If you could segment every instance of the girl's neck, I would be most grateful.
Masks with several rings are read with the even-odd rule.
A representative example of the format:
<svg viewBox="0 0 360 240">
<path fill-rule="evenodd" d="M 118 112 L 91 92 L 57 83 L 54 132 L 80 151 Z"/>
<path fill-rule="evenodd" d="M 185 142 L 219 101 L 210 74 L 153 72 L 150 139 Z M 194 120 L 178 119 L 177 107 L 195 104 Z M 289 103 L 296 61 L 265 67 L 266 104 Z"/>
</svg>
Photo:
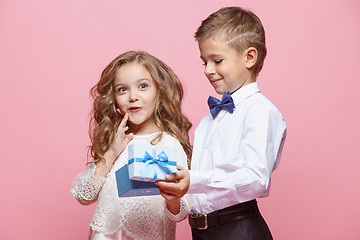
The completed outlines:
<svg viewBox="0 0 360 240">
<path fill-rule="evenodd" d="M 151 126 L 148 126 L 145 128 L 140 125 L 137 125 L 129 123 L 128 125 L 129 127 L 129 131 L 128 129 L 127 133 L 133 133 L 135 135 L 147 135 L 159 132 L 162 130 L 157 126 L 155 125 Z"/>
</svg>

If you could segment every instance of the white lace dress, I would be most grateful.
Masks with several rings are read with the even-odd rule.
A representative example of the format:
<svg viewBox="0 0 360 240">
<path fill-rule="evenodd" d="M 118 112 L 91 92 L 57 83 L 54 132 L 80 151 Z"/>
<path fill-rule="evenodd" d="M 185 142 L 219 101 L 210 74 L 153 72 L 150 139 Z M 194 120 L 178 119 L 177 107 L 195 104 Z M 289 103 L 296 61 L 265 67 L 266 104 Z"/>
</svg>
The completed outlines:
<svg viewBox="0 0 360 240">
<path fill-rule="evenodd" d="M 79 200 L 93 200 L 97 199 L 97 205 L 90 224 L 90 232 L 89 239 L 94 240 L 123 240 L 134 239 L 138 240 L 175 239 L 176 222 L 185 218 L 190 213 L 190 207 L 186 197 L 181 198 L 180 213 L 176 215 L 171 214 L 167 209 L 165 199 L 160 195 L 123 198 L 118 198 L 115 175 L 115 171 L 119 169 L 127 163 L 128 159 L 128 151 L 127 147 L 115 162 L 111 170 L 105 178 L 94 175 L 95 169 L 95 164 L 89 164 L 86 172 L 78 174 L 74 180 L 70 191 L 75 198 Z M 177 165 L 181 166 L 187 169 L 187 157 L 181 145 L 178 140 L 164 132 L 162 138 L 158 145 L 165 146 L 171 146 L 177 148 Z M 150 143 L 158 133 L 140 136 L 135 135 L 131 143 Z"/>
</svg>

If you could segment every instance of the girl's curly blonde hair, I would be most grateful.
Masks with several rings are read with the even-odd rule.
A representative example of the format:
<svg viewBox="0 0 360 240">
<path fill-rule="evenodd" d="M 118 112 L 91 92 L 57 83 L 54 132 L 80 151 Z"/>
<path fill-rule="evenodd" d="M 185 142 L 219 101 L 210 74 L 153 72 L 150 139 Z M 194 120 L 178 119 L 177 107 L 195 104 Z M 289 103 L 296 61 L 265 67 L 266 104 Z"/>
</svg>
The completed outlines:
<svg viewBox="0 0 360 240">
<path fill-rule="evenodd" d="M 190 143 L 188 134 L 192 124 L 188 119 L 181 111 L 181 104 L 183 96 L 183 90 L 181 82 L 177 76 L 168 65 L 159 59 L 143 51 L 128 51 L 115 58 L 103 71 L 99 81 L 90 91 L 91 96 L 94 100 L 89 127 L 89 133 L 92 145 L 89 148 L 90 155 L 93 159 L 93 162 L 105 161 L 104 156 L 105 152 L 109 149 L 122 118 L 116 111 L 117 107 L 115 97 L 115 92 L 113 84 L 118 69 L 123 65 L 129 63 L 138 63 L 145 67 L 152 77 L 159 91 L 154 117 L 155 124 L 161 129 L 161 134 L 152 141 L 153 145 L 160 141 L 163 132 L 167 133 L 179 140 L 188 158 L 188 164 L 190 167 L 190 160 L 192 152 L 192 147 Z"/>
</svg>

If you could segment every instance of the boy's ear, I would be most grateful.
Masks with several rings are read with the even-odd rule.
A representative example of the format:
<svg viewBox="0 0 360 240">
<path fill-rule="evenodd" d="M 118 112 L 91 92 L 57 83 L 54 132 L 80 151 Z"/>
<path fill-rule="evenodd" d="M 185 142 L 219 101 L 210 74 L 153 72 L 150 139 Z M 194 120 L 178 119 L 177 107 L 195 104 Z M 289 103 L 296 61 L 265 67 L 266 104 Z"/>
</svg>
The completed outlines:
<svg viewBox="0 0 360 240">
<path fill-rule="evenodd" d="M 246 49 L 244 53 L 246 57 L 246 60 L 245 64 L 248 69 L 252 68 L 255 64 L 257 61 L 258 55 L 258 51 L 253 47 L 248 47 L 250 48 Z"/>
</svg>

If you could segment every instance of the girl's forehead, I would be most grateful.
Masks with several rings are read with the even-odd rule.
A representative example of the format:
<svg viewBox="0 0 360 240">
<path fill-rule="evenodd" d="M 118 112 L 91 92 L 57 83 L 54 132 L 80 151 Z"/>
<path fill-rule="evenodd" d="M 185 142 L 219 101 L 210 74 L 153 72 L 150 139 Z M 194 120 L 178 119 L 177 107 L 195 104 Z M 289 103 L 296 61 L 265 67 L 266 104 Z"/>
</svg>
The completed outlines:
<svg viewBox="0 0 360 240">
<path fill-rule="evenodd" d="M 114 82 L 117 83 L 127 83 L 140 81 L 144 80 L 153 81 L 152 77 L 148 70 L 141 64 L 137 63 L 126 63 L 118 68 L 116 73 Z"/>
</svg>

